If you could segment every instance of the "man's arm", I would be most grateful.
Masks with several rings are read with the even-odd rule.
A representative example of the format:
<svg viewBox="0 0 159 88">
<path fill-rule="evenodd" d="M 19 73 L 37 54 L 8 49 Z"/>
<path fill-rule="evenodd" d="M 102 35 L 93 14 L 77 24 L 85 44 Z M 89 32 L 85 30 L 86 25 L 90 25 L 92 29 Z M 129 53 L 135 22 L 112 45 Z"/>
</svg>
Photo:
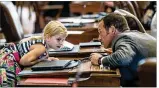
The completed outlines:
<svg viewBox="0 0 159 88">
<path fill-rule="evenodd" d="M 122 39 L 122 38 L 118 40 L 114 46 L 115 50 L 112 54 L 109 55 L 104 57 L 101 59 L 101 63 L 104 65 L 109 65 L 114 67 L 123 66 L 129 65 L 131 61 L 132 61 L 134 56 L 135 56 L 137 51 L 135 47 L 137 46 L 133 40 L 129 38 L 126 38 Z"/>
</svg>

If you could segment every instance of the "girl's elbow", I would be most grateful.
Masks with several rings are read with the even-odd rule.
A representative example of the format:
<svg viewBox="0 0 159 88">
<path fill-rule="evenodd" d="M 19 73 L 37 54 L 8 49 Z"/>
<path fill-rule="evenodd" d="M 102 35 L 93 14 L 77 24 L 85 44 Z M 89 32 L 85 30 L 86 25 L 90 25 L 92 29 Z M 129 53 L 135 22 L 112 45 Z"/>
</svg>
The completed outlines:
<svg viewBox="0 0 159 88">
<path fill-rule="evenodd" d="M 28 62 L 23 60 L 20 60 L 20 65 L 25 66 L 29 65 L 28 64 Z"/>
<path fill-rule="evenodd" d="M 20 61 L 20 65 L 24 66 L 28 66 L 33 65 L 32 62 L 34 61 L 34 57 L 32 56 L 28 58 L 22 58 Z"/>
</svg>

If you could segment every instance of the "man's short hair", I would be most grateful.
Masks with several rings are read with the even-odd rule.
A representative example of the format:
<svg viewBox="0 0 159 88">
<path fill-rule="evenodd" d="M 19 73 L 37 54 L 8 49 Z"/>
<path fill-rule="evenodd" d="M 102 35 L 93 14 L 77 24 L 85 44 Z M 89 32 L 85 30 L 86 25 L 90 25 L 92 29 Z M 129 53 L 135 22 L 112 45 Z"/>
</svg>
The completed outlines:
<svg viewBox="0 0 159 88">
<path fill-rule="evenodd" d="M 129 30 L 129 27 L 127 22 L 124 16 L 121 15 L 116 13 L 111 13 L 109 14 L 102 19 L 106 28 L 107 29 L 112 26 L 113 26 L 120 32 L 122 32 L 126 30 Z"/>
</svg>

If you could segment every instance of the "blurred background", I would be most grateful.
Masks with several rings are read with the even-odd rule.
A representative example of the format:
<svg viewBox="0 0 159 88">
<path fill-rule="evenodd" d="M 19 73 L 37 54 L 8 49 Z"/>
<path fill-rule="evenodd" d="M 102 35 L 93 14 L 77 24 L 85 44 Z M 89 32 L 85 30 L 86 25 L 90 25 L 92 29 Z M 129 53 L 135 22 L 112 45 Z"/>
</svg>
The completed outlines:
<svg viewBox="0 0 159 88">
<path fill-rule="evenodd" d="M 156 1 L 104 1 L 55 1 L 14 1 L 10 2 L 0 2 L 0 14 L 1 12 L 0 19 L 1 19 L 0 24 L 0 36 L 1 42 L 7 42 L 18 41 L 15 39 L 14 41 L 13 36 L 10 40 L 7 36 L 11 36 L 13 34 L 8 34 L 6 33 L 11 32 L 12 29 L 13 31 L 13 25 L 19 25 L 14 28 L 18 28 L 18 32 L 20 32 L 19 28 L 24 33 L 20 35 L 40 33 L 42 32 L 45 25 L 51 20 L 59 20 L 60 18 L 77 17 L 81 16 L 86 17 L 91 16 L 95 18 L 95 16 L 99 15 L 99 14 L 104 16 L 105 15 L 110 13 L 116 10 L 117 9 L 123 9 L 131 13 L 138 18 L 138 19 L 142 24 L 147 32 L 155 37 L 156 37 L 156 29 L 157 31 L 156 24 L 157 22 L 155 17 L 156 11 Z M 17 18 L 19 19 L 17 21 L 16 17 Z M 21 28 L 18 26 L 21 25 Z M 16 34 L 15 31 L 14 34 Z M 20 23 L 17 22 L 19 21 Z"/>
</svg>

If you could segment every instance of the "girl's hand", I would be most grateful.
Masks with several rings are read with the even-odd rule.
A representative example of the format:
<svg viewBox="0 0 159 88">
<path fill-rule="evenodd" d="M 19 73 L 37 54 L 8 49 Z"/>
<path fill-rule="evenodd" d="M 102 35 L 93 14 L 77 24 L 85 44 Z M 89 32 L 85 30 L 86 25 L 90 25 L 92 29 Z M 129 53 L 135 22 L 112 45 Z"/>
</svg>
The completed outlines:
<svg viewBox="0 0 159 88">
<path fill-rule="evenodd" d="M 59 60 L 58 58 L 52 57 L 48 57 L 48 61 Z"/>
</svg>

